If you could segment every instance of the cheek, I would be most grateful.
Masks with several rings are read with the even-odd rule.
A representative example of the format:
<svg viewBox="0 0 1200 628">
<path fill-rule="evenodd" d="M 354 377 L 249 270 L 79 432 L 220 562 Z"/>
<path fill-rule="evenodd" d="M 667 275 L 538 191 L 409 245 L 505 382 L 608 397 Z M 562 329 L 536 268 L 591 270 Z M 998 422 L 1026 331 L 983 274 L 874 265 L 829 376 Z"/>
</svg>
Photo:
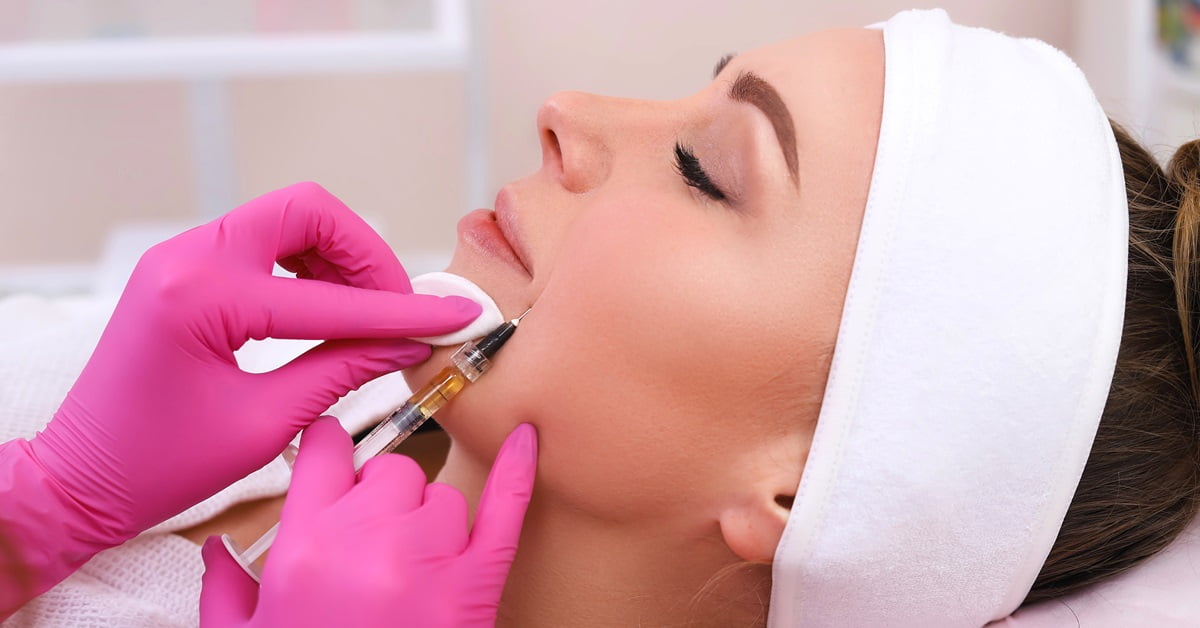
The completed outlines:
<svg viewBox="0 0 1200 628">
<path fill-rule="evenodd" d="M 679 395 L 663 377 L 674 357 L 657 322 L 672 320 L 684 304 L 679 302 L 679 259 L 689 240 L 670 241 L 671 213 L 666 200 L 643 199 L 609 200 L 604 206 L 581 211 L 563 236 L 550 278 L 516 335 L 497 358 L 494 370 L 445 411 L 444 422 L 460 446 L 485 459 L 515 424 L 527 420 L 538 426 L 540 445 L 540 493 L 591 511 L 610 508 L 619 493 L 626 493 L 630 510 L 639 508 L 637 502 L 667 477 L 661 456 L 654 455 L 662 446 L 654 434 L 678 431 L 663 423 L 661 405 Z"/>
<path fill-rule="evenodd" d="M 643 198 L 615 202 L 580 214 L 566 234 L 550 280 L 513 341 L 498 358 L 495 370 L 450 410 L 444 422 L 461 445 L 486 460 L 506 434 L 521 420 L 536 423 L 541 443 L 539 492 L 543 503 L 552 500 L 595 515 L 617 519 L 661 518 L 673 510 L 681 516 L 701 516 L 719 482 L 715 474 L 740 453 L 738 424 L 754 412 L 763 382 L 758 366 L 771 370 L 769 348 L 781 329 L 782 309 L 755 286 L 765 263 L 727 221 L 731 217 L 704 213 L 724 210 Z"/>
</svg>

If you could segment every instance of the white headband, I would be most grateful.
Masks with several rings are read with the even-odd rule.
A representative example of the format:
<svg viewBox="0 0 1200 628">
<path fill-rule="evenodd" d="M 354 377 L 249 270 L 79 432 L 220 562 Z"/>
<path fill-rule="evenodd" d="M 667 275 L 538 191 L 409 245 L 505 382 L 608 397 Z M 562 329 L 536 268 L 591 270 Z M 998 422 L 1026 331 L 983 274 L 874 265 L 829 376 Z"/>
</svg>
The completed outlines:
<svg viewBox="0 0 1200 628">
<path fill-rule="evenodd" d="M 1050 551 L 1082 473 L 1110 386 L 1122 329 L 1128 242 L 1128 212 L 1119 155 L 1109 124 L 1082 74 L 1066 56 L 1044 43 L 954 24 L 941 10 L 901 12 L 883 25 L 886 64 L 883 113 L 874 171 L 836 346 L 815 436 L 785 533 L 775 554 L 770 626 L 979 626 L 1012 613 L 1025 597 Z"/>
</svg>

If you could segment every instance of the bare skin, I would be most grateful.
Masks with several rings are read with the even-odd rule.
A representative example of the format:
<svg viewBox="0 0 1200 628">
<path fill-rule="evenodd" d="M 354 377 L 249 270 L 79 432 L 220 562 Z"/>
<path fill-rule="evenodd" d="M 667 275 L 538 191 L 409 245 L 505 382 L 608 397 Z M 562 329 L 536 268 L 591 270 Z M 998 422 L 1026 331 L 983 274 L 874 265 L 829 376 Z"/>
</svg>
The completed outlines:
<svg viewBox="0 0 1200 628">
<path fill-rule="evenodd" d="M 680 101 L 650 102 L 562 92 L 549 99 L 537 113 L 544 160 L 540 171 L 506 186 L 497 199 L 509 244 L 498 244 L 465 218 L 450 271 L 469 277 L 491 294 L 510 317 L 536 305 L 490 374 L 438 415 L 453 441 L 437 479 L 460 488 L 474 506 L 500 442 L 521 421 L 537 425 L 540 444 L 538 481 L 497 624 L 502 626 L 761 625 L 770 591 L 770 564 L 809 450 L 869 188 L 882 109 L 883 46 L 880 32 L 856 29 L 820 32 L 737 55 L 705 89 Z M 280 499 L 251 503 L 183 533 L 198 542 L 211 533 L 233 530 L 237 541 L 248 544 L 277 519 Z M 680 177 L 675 144 L 687 148 L 723 200 Z M 781 110 L 742 89 L 735 98 L 730 89 L 748 72 L 777 92 Z M 421 384 L 448 361 L 448 351 L 437 351 L 429 362 L 405 373 L 411 384 Z"/>
<path fill-rule="evenodd" d="M 489 375 L 439 417 L 453 440 L 446 466 L 438 476 L 475 500 L 501 440 L 521 421 L 537 425 L 540 443 L 538 482 L 501 611 L 501 626 L 745 625 L 759 623 L 769 591 L 769 567 L 808 451 L 837 330 L 871 177 L 882 109 L 883 47 L 880 32 L 856 29 L 822 32 L 739 54 L 706 89 L 680 101 L 650 102 L 562 92 L 547 100 L 537 115 L 544 167 L 504 188 L 497 198 L 497 215 L 516 258 L 471 216 L 460 223 L 460 242 L 449 270 L 470 278 L 492 295 L 509 316 L 535 305 Z M 682 178 L 676 162 L 676 143 L 692 154 L 723 200 Z M 407 372 L 411 384 L 423 381 L 448 358 L 440 351 L 426 364 Z M 763 102 L 761 83 L 770 84 L 781 103 Z M 759 78 L 753 86 L 741 79 L 748 73 Z"/>
</svg>

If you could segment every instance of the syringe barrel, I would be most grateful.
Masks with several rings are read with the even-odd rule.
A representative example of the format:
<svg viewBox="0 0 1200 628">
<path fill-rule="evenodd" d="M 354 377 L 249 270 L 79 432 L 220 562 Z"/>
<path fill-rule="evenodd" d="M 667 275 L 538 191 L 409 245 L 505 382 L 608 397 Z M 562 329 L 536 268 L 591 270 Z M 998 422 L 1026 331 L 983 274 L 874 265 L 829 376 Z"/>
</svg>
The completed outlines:
<svg viewBox="0 0 1200 628">
<path fill-rule="evenodd" d="M 356 470 L 361 469 L 370 458 L 392 451 L 464 388 L 467 383 L 475 381 L 490 368 L 490 359 L 512 335 L 518 321 L 512 321 L 501 326 L 476 343 L 468 341 L 452 355 L 452 364 L 441 371 L 424 387 L 409 398 L 407 402 L 383 421 L 354 447 L 353 464 Z M 255 581 L 260 580 L 260 572 L 254 564 L 274 541 L 278 528 L 277 524 L 246 551 L 239 551 L 226 538 L 226 547 L 234 558 Z"/>
<path fill-rule="evenodd" d="M 372 457 L 393 451 L 398 446 L 463 389 L 467 382 L 460 370 L 454 367 L 446 367 L 433 378 L 426 386 L 410 397 L 408 401 L 382 422 L 357 444 L 354 450 L 354 466 L 357 471 Z"/>
<path fill-rule="evenodd" d="M 410 402 L 403 405 L 389 416 L 387 420 L 383 421 L 354 447 L 353 460 L 355 470 L 360 470 L 370 458 L 392 451 L 419 427 L 429 417 L 422 414 L 418 406 Z"/>
</svg>

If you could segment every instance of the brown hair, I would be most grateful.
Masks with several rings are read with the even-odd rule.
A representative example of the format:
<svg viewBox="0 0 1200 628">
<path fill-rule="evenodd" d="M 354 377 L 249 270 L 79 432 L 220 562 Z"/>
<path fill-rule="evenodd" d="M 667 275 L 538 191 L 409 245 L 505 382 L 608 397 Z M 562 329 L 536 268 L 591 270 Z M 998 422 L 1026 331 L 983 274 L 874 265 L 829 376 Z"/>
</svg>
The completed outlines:
<svg viewBox="0 0 1200 628">
<path fill-rule="evenodd" d="M 1200 373 L 1196 370 L 1200 290 L 1200 139 L 1180 146 L 1164 171 L 1150 154 L 1116 123 L 1112 124 L 1123 165 L 1129 211 L 1129 262 L 1124 327 L 1113 381 L 1088 462 L 1055 543 L 1025 602 L 1029 603 L 1060 596 L 1122 572 L 1163 549 L 1189 524 L 1200 502 Z"/>
</svg>

